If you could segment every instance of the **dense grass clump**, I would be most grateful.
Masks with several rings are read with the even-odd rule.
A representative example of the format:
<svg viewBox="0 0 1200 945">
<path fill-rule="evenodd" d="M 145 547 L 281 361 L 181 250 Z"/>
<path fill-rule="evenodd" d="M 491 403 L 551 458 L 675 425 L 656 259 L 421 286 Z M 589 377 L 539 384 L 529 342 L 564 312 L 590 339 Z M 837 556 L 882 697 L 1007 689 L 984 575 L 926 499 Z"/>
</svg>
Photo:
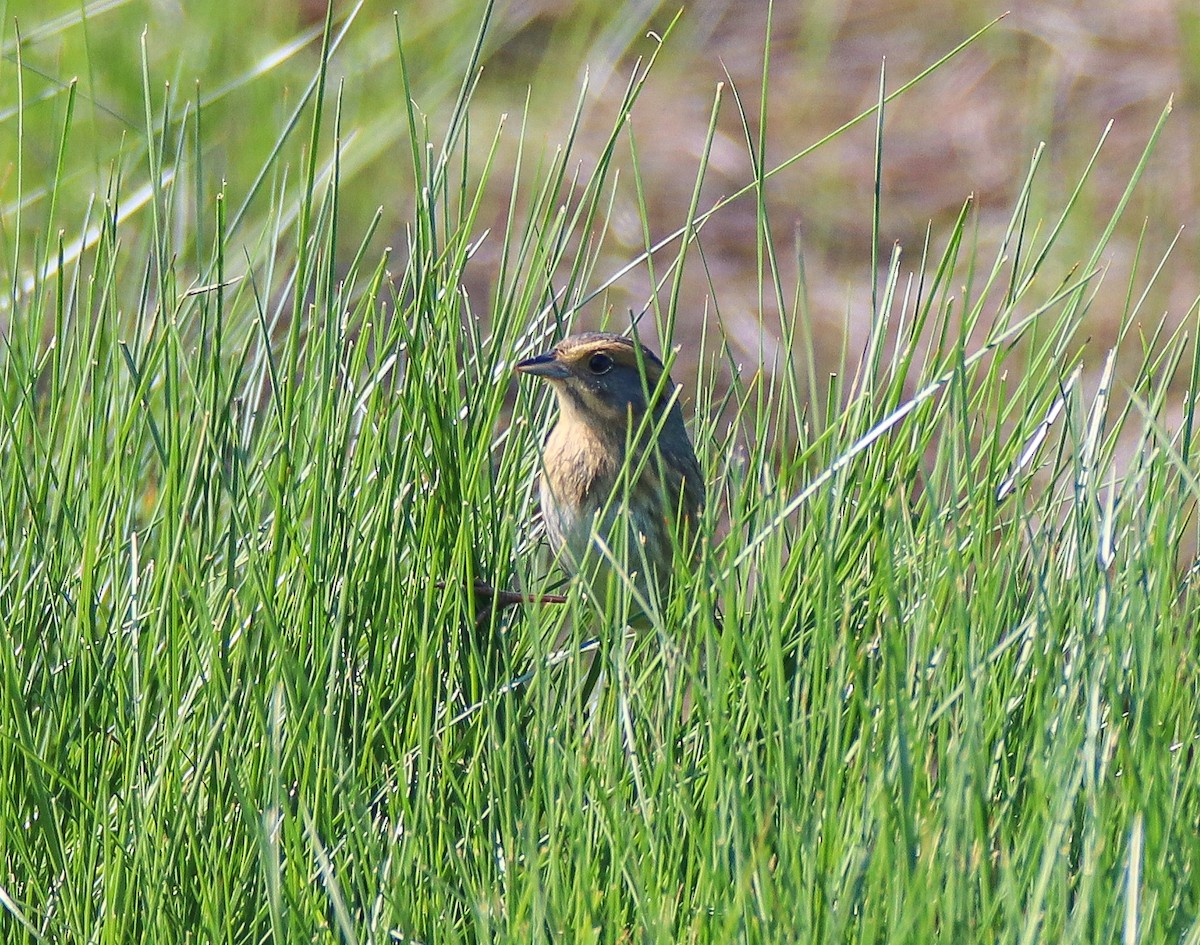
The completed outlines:
<svg viewBox="0 0 1200 945">
<path fill-rule="evenodd" d="M 412 44 L 397 30 L 382 60 L 392 71 L 413 211 L 401 239 L 380 235 L 380 216 L 343 201 L 360 183 L 354 140 L 388 140 L 369 118 L 347 121 L 353 81 L 331 81 L 354 16 L 271 62 L 312 66 L 272 125 L 267 146 L 212 173 L 222 96 L 194 101 L 164 85 L 149 51 L 142 60 L 143 119 L 101 168 L 72 142 L 82 103 L 72 87 L 58 95 L 53 168 L 43 178 L 23 98 L 6 121 L 16 121 L 20 198 L 5 204 L 0 348 L 0 929 L 5 941 L 659 942 L 1200 942 L 1194 310 L 1172 334 L 1141 309 L 1167 260 L 1137 261 L 1132 282 L 1105 284 L 1105 251 L 1156 142 L 1160 123 L 1111 216 L 1080 257 L 1060 264 L 1060 240 L 1100 155 L 1049 187 L 1038 154 L 1017 187 L 1005 242 L 994 257 L 977 249 L 973 204 L 950 226 L 880 260 L 867 342 L 848 372 L 821 375 L 811 360 L 803 280 L 786 277 L 769 225 L 767 134 L 724 89 L 717 98 L 684 227 L 662 240 L 642 216 L 645 251 L 632 263 L 660 288 L 638 318 L 672 359 L 683 283 L 707 282 L 710 328 L 686 345 L 705 369 L 689 383 L 694 436 L 711 487 L 702 556 L 647 632 L 625 633 L 626 600 L 599 608 L 570 587 L 566 605 L 495 608 L 471 590 L 476 581 L 536 595 L 563 576 L 546 560 L 532 485 L 548 405 L 509 370 L 518 359 L 570 328 L 583 305 L 602 308 L 615 276 L 600 267 L 617 194 L 643 191 L 629 122 L 653 59 L 639 65 L 612 117 L 603 160 L 579 168 L 570 139 L 555 151 L 529 146 L 511 123 L 482 130 L 471 123 L 479 59 L 489 39 L 471 39 L 445 114 L 423 115 Z M 761 293 L 784 355 L 743 372 L 724 335 L 720 280 L 704 245 L 704 225 L 729 204 L 701 202 L 718 112 L 738 109 L 752 178 Z M 1082 343 L 1081 324 L 1099 293 L 1126 299 L 1111 350 Z M 495 261 L 490 300 L 472 298 L 462 287 L 481 252 Z M 511 177 L 493 169 L 504 136 L 516 135 L 522 152 Z M 594 651 L 605 675 L 597 697 L 581 707 L 579 695 Z M 510 197 L 501 228 L 480 219 L 497 190 Z M 94 173 L 103 181 L 91 202 L 77 199 Z"/>
</svg>

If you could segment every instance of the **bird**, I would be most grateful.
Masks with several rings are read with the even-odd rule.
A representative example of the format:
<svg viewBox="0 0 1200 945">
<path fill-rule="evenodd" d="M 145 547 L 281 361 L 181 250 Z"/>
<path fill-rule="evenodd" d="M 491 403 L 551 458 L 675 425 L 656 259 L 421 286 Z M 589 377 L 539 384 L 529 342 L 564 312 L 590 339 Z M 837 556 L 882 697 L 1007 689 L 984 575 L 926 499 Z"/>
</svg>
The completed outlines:
<svg viewBox="0 0 1200 945">
<path fill-rule="evenodd" d="M 516 363 L 515 371 L 547 381 L 557 398 L 558 416 L 543 445 L 539 491 L 542 514 L 551 549 L 569 573 L 586 575 L 588 585 L 596 595 L 605 594 L 616 563 L 647 602 L 663 598 L 675 571 L 676 549 L 683 551 L 690 565 L 695 556 L 697 528 L 705 503 L 705 483 L 672 381 L 659 357 L 636 340 L 611 332 L 585 332 L 565 337 L 545 353 Z"/>
</svg>

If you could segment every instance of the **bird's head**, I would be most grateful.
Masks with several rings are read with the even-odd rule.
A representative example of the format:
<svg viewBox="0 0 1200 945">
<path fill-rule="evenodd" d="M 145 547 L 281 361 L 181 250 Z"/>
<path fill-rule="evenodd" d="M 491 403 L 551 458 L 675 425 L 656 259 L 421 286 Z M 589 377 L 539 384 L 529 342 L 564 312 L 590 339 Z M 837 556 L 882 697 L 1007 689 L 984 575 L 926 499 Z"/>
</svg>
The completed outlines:
<svg viewBox="0 0 1200 945">
<path fill-rule="evenodd" d="M 516 371 L 546 379 L 555 391 L 564 414 L 598 425 L 609 424 L 623 437 L 627 418 L 640 419 L 647 410 L 647 393 L 653 398 L 657 389 L 659 402 L 667 403 L 674 387 L 669 377 L 661 384 L 664 367 L 659 358 L 647 348 L 626 337 L 610 333 L 590 332 L 567 337 L 545 353 L 517 363 Z"/>
</svg>

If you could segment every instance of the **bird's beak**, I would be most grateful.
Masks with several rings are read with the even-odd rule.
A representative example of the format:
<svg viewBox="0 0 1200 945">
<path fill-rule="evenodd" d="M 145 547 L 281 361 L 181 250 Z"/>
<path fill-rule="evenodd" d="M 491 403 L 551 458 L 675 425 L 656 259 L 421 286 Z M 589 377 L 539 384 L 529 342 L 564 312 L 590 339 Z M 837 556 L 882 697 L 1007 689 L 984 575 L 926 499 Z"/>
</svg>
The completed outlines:
<svg viewBox="0 0 1200 945">
<path fill-rule="evenodd" d="M 558 360 L 555 354 L 551 351 L 522 361 L 515 365 L 515 371 L 522 373 L 554 380 L 561 380 L 569 377 L 569 371 Z"/>
</svg>

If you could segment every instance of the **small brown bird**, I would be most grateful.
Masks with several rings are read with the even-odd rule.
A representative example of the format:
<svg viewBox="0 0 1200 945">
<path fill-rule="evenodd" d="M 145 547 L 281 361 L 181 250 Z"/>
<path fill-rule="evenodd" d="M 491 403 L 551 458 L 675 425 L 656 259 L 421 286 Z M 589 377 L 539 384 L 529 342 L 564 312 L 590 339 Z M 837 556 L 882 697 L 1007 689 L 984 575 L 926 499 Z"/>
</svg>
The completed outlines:
<svg viewBox="0 0 1200 945">
<path fill-rule="evenodd" d="M 705 486 L 677 398 L 672 397 L 675 386 L 657 355 L 630 339 L 611 333 L 582 333 L 565 338 L 546 353 L 520 362 L 515 370 L 546 379 L 556 394 L 560 414 L 544 445 L 540 492 L 541 506 L 551 547 L 569 570 L 577 573 L 587 560 L 590 581 L 607 580 L 611 564 L 602 549 L 594 547 L 597 535 L 642 592 L 663 591 L 673 571 L 675 547 L 692 554 L 694 530 L 705 501 Z"/>
</svg>

